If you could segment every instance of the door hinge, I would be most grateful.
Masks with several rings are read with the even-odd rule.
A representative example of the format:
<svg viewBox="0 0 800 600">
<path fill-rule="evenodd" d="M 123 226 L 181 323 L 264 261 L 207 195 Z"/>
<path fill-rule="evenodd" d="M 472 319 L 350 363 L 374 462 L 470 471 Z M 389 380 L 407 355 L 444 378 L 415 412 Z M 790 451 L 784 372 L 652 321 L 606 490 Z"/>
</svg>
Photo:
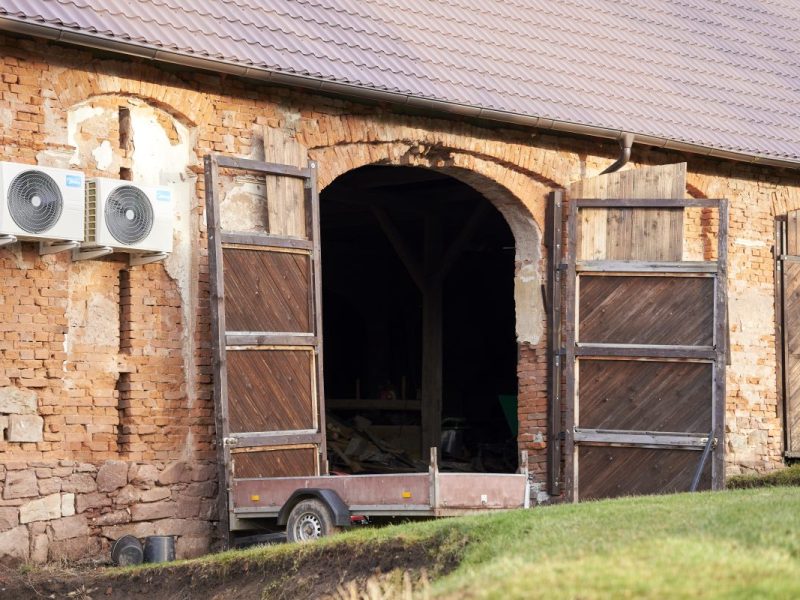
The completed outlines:
<svg viewBox="0 0 800 600">
<path fill-rule="evenodd" d="M 225 447 L 229 447 L 236 446 L 238 443 L 238 438 L 232 437 L 226 437 L 224 438 L 223 439 L 223 446 Z"/>
</svg>

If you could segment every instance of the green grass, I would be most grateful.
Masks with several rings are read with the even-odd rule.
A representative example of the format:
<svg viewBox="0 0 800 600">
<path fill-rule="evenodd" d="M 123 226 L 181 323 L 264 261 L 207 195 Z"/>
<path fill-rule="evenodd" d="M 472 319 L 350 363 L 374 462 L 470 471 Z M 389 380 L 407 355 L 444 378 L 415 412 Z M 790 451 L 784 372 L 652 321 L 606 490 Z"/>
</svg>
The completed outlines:
<svg viewBox="0 0 800 600">
<path fill-rule="evenodd" d="M 378 542 L 397 537 L 439 548 L 443 556 L 454 551 L 462 558 L 457 568 L 431 584 L 430 596 L 449 598 L 659 598 L 800 598 L 800 490 L 792 487 L 767 487 L 721 492 L 633 498 L 538 508 L 533 510 L 360 529 L 307 546 L 287 545 L 228 552 L 191 562 L 209 571 L 236 571 L 235 563 L 257 564 L 288 553 L 298 558 L 320 544 L 334 552 L 345 552 L 354 547 L 380 549 Z"/>
<path fill-rule="evenodd" d="M 790 487 L 636 498 L 568 505 L 362 531 L 341 538 L 351 542 L 397 535 L 422 539 L 443 536 L 453 544 L 465 544 L 459 568 L 432 584 L 432 596 L 458 598 L 800 598 L 800 490 Z"/>
</svg>

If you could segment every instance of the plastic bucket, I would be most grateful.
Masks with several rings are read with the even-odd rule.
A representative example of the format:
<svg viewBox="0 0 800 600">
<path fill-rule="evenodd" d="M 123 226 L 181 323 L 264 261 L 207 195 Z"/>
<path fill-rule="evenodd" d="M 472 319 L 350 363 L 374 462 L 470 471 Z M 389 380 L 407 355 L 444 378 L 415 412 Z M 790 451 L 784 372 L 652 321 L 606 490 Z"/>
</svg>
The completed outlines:
<svg viewBox="0 0 800 600">
<path fill-rule="evenodd" d="M 127 535 L 116 540 L 112 547 L 111 554 L 112 561 L 115 565 L 122 566 L 138 565 L 142 563 L 144 555 L 142 545 L 138 539 L 132 535 Z"/>
<path fill-rule="evenodd" d="M 149 536 L 145 538 L 144 551 L 144 561 L 148 563 L 154 563 L 169 562 L 175 560 L 175 536 L 169 535 L 163 535 L 161 536 Z"/>
</svg>

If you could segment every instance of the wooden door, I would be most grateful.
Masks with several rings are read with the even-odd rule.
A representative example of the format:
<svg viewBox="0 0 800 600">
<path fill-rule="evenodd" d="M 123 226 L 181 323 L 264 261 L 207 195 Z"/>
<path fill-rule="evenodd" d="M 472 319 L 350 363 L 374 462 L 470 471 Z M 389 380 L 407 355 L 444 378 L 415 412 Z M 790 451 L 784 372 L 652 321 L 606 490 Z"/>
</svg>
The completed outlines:
<svg viewBox="0 0 800 600">
<path fill-rule="evenodd" d="M 228 466 L 224 473 L 227 487 L 233 479 L 318 475 L 328 470 L 323 452 L 325 434 L 322 371 L 319 218 L 315 163 L 302 167 L 265 163 L 210 154 L 205 159 L 212 320 L 215 360 L 214 383 L 220 463 Z M 225 174 L 241 176 L 244 172 L 265 182 L 266 196 L 265 225 L 262 231 L 233 231 L 225 229 L 221 205 L 221 181 Z"/>
<path fill-rule="evenodd" d="M 663 176 L 671 180 L 675 198 L 648 199 L 636 184 L 616 186 L 604 197 L 569 197 L 566 322 L 566 400 L 565 489 L 573 500 L 718 488 L 723 486 L 723 471 L 726 333 L 726 253 L 727 205 L 726 201 L 683 199 L 685 164 L 613 174 L 642 179 L 645 189 Z M 719 212 L 717 261 L 683 261 L 684 210 L 692 206 Z"/>
<path fill-rule="evenodd" d="M 776 242 L 777 272 L 780 285 L 779 309 L 782 343 L 782 368 L 783 384 L 786 456 L 792 458 L 800 457 L 800 211 L 790 211 L 785 219 L 778 221 L 778 234 Z"/>
</svg>

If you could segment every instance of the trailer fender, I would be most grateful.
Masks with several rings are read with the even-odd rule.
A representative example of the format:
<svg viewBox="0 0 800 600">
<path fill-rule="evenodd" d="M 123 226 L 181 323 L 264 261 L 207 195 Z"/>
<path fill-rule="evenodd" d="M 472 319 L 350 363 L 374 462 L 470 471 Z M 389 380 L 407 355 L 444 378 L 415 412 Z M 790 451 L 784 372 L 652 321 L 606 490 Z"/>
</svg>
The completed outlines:
<svg viewBox="0 0 800 600">
<path fill-rule="evenodd" d="M 277 524 L 284 527 L 287 523 L 289 515 L 296 504 L 305 499 L 314 498 L 323 502 L 329 509 L 333 517 L 334 525 L 341 527 L 347 527 L 351 526 L 350 512 L 349 508 L 340 497 L 336 491 L 324 488 L 302 488 L 294 491 L 289 498 L 280 509 L 277 519 Z"/>
</svg>

